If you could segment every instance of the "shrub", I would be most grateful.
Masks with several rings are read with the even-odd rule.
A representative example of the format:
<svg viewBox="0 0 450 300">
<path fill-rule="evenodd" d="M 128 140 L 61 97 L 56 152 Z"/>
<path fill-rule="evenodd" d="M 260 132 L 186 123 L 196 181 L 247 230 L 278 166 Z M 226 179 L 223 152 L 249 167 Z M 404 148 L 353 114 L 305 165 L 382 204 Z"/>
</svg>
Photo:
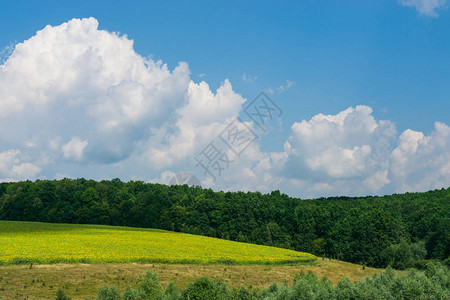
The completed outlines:
<svg viewBox="0 0 450 300">
<path fill-rule="evenodd" d="M 422 259 L 421 260 L 411 261 L 407 264 L 407 268 L 412 268 L 420 270 L 425 270 L 427 266 L 428 263 L 431 262 L 430 260 Z"/>
<path fill-rule="evenodd" d="M 97 300 L 120 300 L 121 298 L 121 297 L 120 293 L 116 287 L 103 287 L 101 288 L 100 288 L 98 293 Z"/>
<path fill-rule="evenodd" d="M 381 255 L 384 260 L 386 265 L 390 265 L 392 267 L 396 269 L 405 269 L 415 261 L 424 259 L 427 253 L 424 242 L 409 243 L 404 240 L 402 240 L 399 244 L 391 245 L 386 248 Z"/>
<path fill-rule="evenodd" d="M 139 299 L 158 299 L 162 298 L 164 294 L 164 290 L 159 281 L 158 275 L 154 272 L 147 271 L 146 275 L 142 275 L 137 278 L 138 285 L 137 292 Z"/>
<path fill-rule="evenodd" d="M 57 291 L 55 300 L 70 300 L 71 298 L 67 296 L 63 290 L 59 288 Z"/>
<path fill-rule="evenodd" d="M 225 299 L 229 299 L 228 289 L 225 284 L 221 281 L 214 280 L 207 277 L 201 277 L 196 280 L 192 283 L 182 292 L 181 299 L 192 300 L 197 300 L 210 299 L 214 300 Z"/>
<path fill-rule="evenodd" d="M 165 291 L 165 295 L 164 299 L 167 300 L 175 300 L 180 298 L 180 294 L 176 285 L 172 282 L 170 282 Z"/>
<path fill-rule="evenodd" d="M 443 261 L 443 264 L 450 268 L 450 257 L 449 257 Z"/>
</svg>

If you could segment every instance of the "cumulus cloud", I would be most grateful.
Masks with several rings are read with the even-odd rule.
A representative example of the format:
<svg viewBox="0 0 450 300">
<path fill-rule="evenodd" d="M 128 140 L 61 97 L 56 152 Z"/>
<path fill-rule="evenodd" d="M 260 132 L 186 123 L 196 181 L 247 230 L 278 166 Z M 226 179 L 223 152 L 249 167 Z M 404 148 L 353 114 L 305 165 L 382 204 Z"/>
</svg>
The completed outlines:
<svg viewBox="0 0 450 300">
<path fill-rule="evenodd" d="M 281 185 L 292 191 L 301 190 L 303 194 L 308 196 L 327 195 L 364 195 L 368 193 L 382 194 L 387 193 L 413 191 L 419 191 L 450 186 L 450 129 L 447 125 L 437 122 L 434 131 L 427 137 L 421 132 L 406 130 L 398 137 L 394 124 L 390 121 L 376 120 L 372 115 L 372 108 L 365 106 L 358 106 L 354 108 L 349 108 L 335 115 L 328 115 L 318 114 L 308 121 L 297 122 L 292 125 L 292 133 L 285 145 L 285 159 L 281 159 L 282 171 L 277 173 L 286 178 Z"/>
<path fill-rule="evenodd" d="M 24 158 L 21 151 L 16 149 L 11 149 L 6 151 L 0 152 L 0 181 L 19 180 L 34 179 L 37 174 L 41 171 L 40 167 L 29 162 L 24 161 Z"/>
<path fill-rule="evenodd" d="M 35 140 L 42 151 L 51 151 L 55 149 L 54 140 L 58 137 L 71 140 L 72 135 L 83 141 L 89 140 L 89 144 L 80 143 L 75 140 L 61 148 L 64 158 L 79 161 L 82 149 L 86 160 L 109 163 L 121 161 L 131 155 L 135 143 L 149 136 L 149 127 L 158 126 L 171 118 L 172 111 L 184 103 L 184 95 L 190 80 L 189 69 L 186 63 L 180 63 L 172 72 L 162 62 L 144 58 L 134 52 L 133 41 L 124 36 L 98 29 L 98 20 L 90 19 L 75 19 L 55 27 L 47 26 L 30 39 L 16 45 L 14 51 L 0 68 L 0 128 L 9 128 L 0 133 L 4 144 L 17 144 L 19 140 Z M 46 143 L 53 147 L 42 149 Z"/>
<path fill-rule="evenodd" d="M 228 122 L 237 117 L 245 99 L 233 92 L 231 84 L 227 79 L 214 94 L 205 82 L 195 83 L 191 80 L 188 65 L 182 62 L 173 71 L 161 62 L 140 56 L 133 50 L 133 41 L 124 36 L 98 29 L 98 21 L 93 18 L 83 19 L 74 19 L 58 26 L 48 26 L 29 39 L 16 45 L 12 53 L 0 68 L 0 145 L 6 149 L 17 146 L 33 161 L 39 161 L 44 168 L 42 176 L 53 177 L 57 174 L 70 174 L 66 169 L 70 163 L 75 171 L 78 163 L 82 163 L 87 177 L 95 165 L 120 167 L 123 172 L 129 173 L 131 169 L 140 169 L 141 174 L 145 174 L 145 168 L 152 170 L 171 167 L 180 160 L 191 161 L 192 155 L 219 133 Z"/>
<path fill-rule="evenodd" d="M 412 191 L 439 188 L 450 185 L 450 127 L 440 122 L 436 122 L 434 131 L 429 136 L 425 136 L 422 132 L 413 131 L 408 129 L 400 135 L 398 144 L 391 155 L 390 173 L 393 180 L 396 192 Z"/>
<path fill-rule="evenodd" d="M 446 9 L 447 7 L 447 0 L 399 0 L 400 4 L 404 6 L 415 8 L 419 14 L 431 17 L 438 17 L 438 15 L 437 10 L 442 9 Z"/>
<path fill-rule="evenodd" d="M 191 81 L 187 89 L 186 100 L 186 105 L 176 110 L 177 120 L 174 125 L 161 128 L 147 147 L 147 156 L 152 165 L 158 168 L 169 167 L 175 163 L 184 160 L 186 164 L 193 163 L 192 155 L 199 152 L 211 141 L 218 136 L 228 123 L 238 116 L 241 107 L 245 100 L 239 95 L 234 92 L 230 83 L 227 79 L 217 90 L 215 95 L 212 93 L 207 83 L 203 82 L 196 84 Z"/>
<path fill-rule="evenodd" d="M 88 144 L 88 140 L 82 140 L 78 137 L 73 137 L 69 142 L 62 146 L 63 156 L 64 158 L 68 160 L 81 161 L 83 157 L 83 152 L 85 148 Z"/>
<path fill-rule="evenodd" d="M 18 44 L 0 67 L 0 181 L 42 178 L 85 177 L 104 179 L 117 177 L 166 183 L 174 174 L 188 171 L 196 174 L 206 186 L 227 190 L 256 190 L 267 192 L 275 188 L 298 196 L 351 195 L 422 190 L 450 185 L 450 129 L 446 124 L 436 123 L 434 130 L 429 136 L 409 129 L 398 136 L 394 125 L 391 121 L 375 120 L 369 106 L 350 107 L 334 115 L 318 114 L 310 119 L 294 123 L 282 152 L 265 152 L 258 139 L 253 142 L 239 155 L 230 150 L 218 137 L 224 130 L 241 113 L 247 99 L 234 92 L 230 80 L 224 80 L 218 89 L 213 92 L 206 82 L 193 82 L 187 63 L 180 62 L 172 71 L 164 63 L 140 56 L 133 50 L 133 41 L 126 36 L 98 29 L 97 19 L 72 19 L 58 26 L 48 26 L 29 39 Z M 218 143 L 233 162 L 217 181 L 202 175 L 193 158 L 212 141 Z M 288 81 L 277 90 L 281 92 L 288 90 L 295 83 Z M 257 130 L 252 122 L 244 122 L 248 129 Z"/>
<path fill-rule="evenodd" d="M 12 53 L 14 49 L 16 43 L 10 43 L 10 44 L 6 46 L 2 49 L 0 51 L 0 64 L 3 64 L 6 60 Z"/>
<path fill-rule="evenodd" d="M 283 171 L 289 177 L 302 180 L 306 183 L 312 181 L 328 187 L 336 186 L 335 191 L 342 188 L 342 180 L 350 184 L 344 188 L 347 193 L 355 193 L 359 190 L 378 190 L 390 181 L 385 176 L 384 170 L 389 166 L 389 155 L 396 137 L 396 131 L 394 125 L 388 121 L 376 121 L 371 114 L 372 108 L 365 106 L 358 106 L 354 108 L 349 108 L 335 115 L 328 115 L 318 114 L 308 121 L 297 122 L 292 125 L 292 133 L 285 145 L 287 160 Z"/>
</svg>

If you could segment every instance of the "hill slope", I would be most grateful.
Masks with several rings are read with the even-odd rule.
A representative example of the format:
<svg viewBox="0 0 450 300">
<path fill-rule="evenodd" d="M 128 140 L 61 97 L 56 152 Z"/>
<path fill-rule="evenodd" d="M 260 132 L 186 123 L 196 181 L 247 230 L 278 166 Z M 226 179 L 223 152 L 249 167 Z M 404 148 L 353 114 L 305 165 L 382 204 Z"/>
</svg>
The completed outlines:
<svg viewBox="0 0 450 300">
<path fill-rule="evenodd" d="M 383 272 L 383 269 L 375 269 L 368 267 L 364 269 L 359 265 L 326 259 L 320 259 L 311 264 L 263 266 L 259 265 L 224 265 L 216 264 L 210 265 L 188 264 L 138 264 L 132 263 L 126 264 L 63 264 L 41 265 L 33 266 L 31 270 L 28 265 L 14 265 L 0 266 L 0 295 L 7 299 L 48 299 L 54 297 L 58 288 L 62 288 L 74 300 L 81 299 L 95 299 L 99 286 L 116 286 L 123 291 L 126 286 L 136 287 L 136 277 L 148 271 L 156 272 L 164 287 L 170 282 L 176 283 L 181 290 L 198 277 L 205 276 L 222 280 L 231 287 L 264 288 L 275 282 L 279 284 L 286 282 L 292 285 L 295 276 L 302 272 L 312 271 L 320 278 L 326 276 L 335 284 L 346 277 L 353 281 L 361 280 L 369 276 Z"/>
<path fill-rule="evenodd" d="M 58 224 L 32 222 L 0 221 L 0 263 L 4 264 L 37 263 L 74 263 L 79 262 L 100 263 L 123 262 L 196 263 L 208 264 L 213 263 L 260 264 L 275 264 L 305 262 L 317 260 L 314 255 L 306 253 L 272 247 L 230 241 L 207 237 L 159 230 L 111 226 L 93 225 Z"/>
<path fill-rule="evenodd" d="M 216 192 L 198 187 L 160 185 L 135 181 L 123 182 L 118 179 L 98 182 L 84 179 L 65 179 L 52 181 L 0 183 L 0 220 L 35 221 L 54 223 L 100 224 L 162 229 L 297 250 L 356 263 L 362 263 L 376 267 L 386 267 L 394 258 L 388 253 L 403 242 L 410 248 L 420 249 L 421 255 L 413 259 L 447 259 L 450 254 L 450 188 L 420 193 L 395 194 L 390 196 L 353 198 L 344 197 L 310 200 L 306 201 L 290 197 L 277 191 L 266 194 L 255 192 Z M 405 267 L 411 259 L 406 258 L 401 262 L 396 258 L 394 259 Z"/>
</svg>

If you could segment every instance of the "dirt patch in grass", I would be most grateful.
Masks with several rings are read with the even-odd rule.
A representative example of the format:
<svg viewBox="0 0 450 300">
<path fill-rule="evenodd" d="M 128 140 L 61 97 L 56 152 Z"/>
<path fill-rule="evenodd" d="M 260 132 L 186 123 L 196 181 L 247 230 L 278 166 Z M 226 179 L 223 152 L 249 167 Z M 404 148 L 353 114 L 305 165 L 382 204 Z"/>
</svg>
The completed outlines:
<svg viewBox="0 0 450 300">
<path fill-rule="evenodd" d="M 267 286 L 274 282 L 292 284 L 294 277 L 302 271 L 312 271 L 320 278 L 326 276 L 335 284 L 346 277 L 354 281 L 382 272 L 384 270 L 365 267 L 364 271 L 362 266 L 333 260 L 319 258 L 317 262 L 313 264 L 275 266 L 255 265 L 244 266 L 240 265 L 202 265 L 180 264 L 71 264 L 33 265 L 31 269 L 26 265 L 16 265 L 0 266 L 0 296 L 4 299 L 54 299 L 58 288 L 62 288 L 73 300 L 78 299 L 95 298 L 99 287 L 107 285 L 118 286 L 122 291 L 128 285 L 134 287 L 136 277 L 144 273 L 148 270 L 156 272 L 160 279 L 161 283 L 165 286 L 171 281 L 175 282 L 179 288 L 184 288 L 197 277 L 206 276 L 224 280 L 229 286 L 240 287 L 240 286 L 262 288 Z"/>
</svg>

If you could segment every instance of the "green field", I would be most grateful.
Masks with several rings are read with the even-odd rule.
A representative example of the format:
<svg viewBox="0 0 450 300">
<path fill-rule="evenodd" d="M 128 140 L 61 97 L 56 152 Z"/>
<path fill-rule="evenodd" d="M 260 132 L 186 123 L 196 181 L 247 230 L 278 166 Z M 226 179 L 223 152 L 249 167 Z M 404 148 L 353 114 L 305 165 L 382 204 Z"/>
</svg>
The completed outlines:
<svg viewBox="0 0 450 300">
<path fill-rule="evenodd" d="M 200 264 L 223 263 L 246 264 L 276 264 L 304 262 L 317 260 L 315 256 L 311 254 L 273 247 L 242 243 L 201 236 L 166 231 L 162 230 L 96 225 L 55 224 L 32 222 L 0 221 L 0 264 L 16 264 L 33 263 L 37 264 L 58 263 L 128 263 L 132 262 L 151 263 L 196 263 Z"/>
</svg>

